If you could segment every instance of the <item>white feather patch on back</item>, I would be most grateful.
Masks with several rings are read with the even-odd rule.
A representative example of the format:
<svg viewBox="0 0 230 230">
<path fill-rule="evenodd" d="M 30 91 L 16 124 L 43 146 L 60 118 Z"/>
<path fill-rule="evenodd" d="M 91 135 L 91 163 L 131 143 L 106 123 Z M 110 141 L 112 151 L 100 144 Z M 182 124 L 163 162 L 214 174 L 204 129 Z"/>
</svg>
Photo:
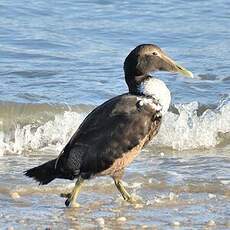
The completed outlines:
<svg viewBox="0 0 230 230">
<path fill-rule="evenodd" d="M 145 103 L 145 105 L 147 104 L 151 106 L 154 110 L 158 111 L 162 111 L 162 106 L 160 104 L 156 103 L 156 102 L 153 98 L 149 98 L 137 97 L 137 99 L 139 102 L 139 106 L 143 106 Z"/>
<path fill-rule="evenodd" d="M 156 78 L 150 78 L 142 83 L 141 88 L 141 93 L 142 93 L 147 96 L 150 96 L 156 99 L 162 108 L 161 113 L 164 114 L 166 113 L 169 107 L 171 100 L 171 95 L 169 90 L 163 81 L 160 80 Z"/>
</svg>

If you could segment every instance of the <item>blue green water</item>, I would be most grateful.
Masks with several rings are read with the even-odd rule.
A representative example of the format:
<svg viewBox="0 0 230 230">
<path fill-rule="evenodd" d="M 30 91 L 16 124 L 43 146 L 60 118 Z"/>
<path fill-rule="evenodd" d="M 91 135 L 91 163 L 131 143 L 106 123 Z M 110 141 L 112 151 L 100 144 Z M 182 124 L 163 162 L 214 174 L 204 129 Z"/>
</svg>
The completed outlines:
<svg viewBox="0 0 230 230">
<path fill-rule="evenodd" d="M 2 1 L 0 3 L 0 45 L 1 59 L 0 66 L 1 82 L 0 89 L 2 101 L 12 101 L 28 103 L 49 102 L 78 104 L 83 103 L 97 104 L 126 90 L 126 85 L 124 84 L 122 67 L 124 59 L 131 49 L 142 43 L 156 43 L 172 56 L 175 60 L 184 65 L 200 78 L 196 81 L 189 81 L 180 77 L 166 74 L 162 76 L 173 93 L 175 101 L 186 102 L 194 100 L 204 103 L 216 103 L 223 96 L 229 92 L 229 45 L 230 33 L 229 29 L 230 13 L 229 4 L 227 0 L 220 1 L 216 0 L 208 1 L 163 1 L 159 2 L 155 1 L 106 1 L 60 1 L 56 2 L 44 1 Z"/>
</svg>

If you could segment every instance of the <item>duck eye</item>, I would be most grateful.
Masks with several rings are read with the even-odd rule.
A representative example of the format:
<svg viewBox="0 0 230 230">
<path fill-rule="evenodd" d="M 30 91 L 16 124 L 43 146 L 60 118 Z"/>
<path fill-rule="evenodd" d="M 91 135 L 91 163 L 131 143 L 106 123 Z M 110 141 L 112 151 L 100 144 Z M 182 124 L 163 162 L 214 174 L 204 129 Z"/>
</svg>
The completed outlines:
<svg viewBox="0 0 230 230">
<path fill-rule="evenodd" d="M 152 54 L 156 56 L 158 55 L 158 53 L 154 51 Z"/>
</svg>

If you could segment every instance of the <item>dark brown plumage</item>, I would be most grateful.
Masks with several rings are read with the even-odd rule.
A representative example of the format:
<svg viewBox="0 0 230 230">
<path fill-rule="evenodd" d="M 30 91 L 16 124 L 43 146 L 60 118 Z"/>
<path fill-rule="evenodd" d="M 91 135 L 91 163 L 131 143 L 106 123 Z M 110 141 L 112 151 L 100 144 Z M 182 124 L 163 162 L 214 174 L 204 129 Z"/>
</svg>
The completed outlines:
<svg viewBox="0 0 230 230">
<path fill-rule="evenodd" d="M 136 146 L 148 135 L 150 136 L 146 142 L 153 136 L 149 133 L 153 131 L 157 132 L 161 119 L 161 115 L 154 110 L 151 106 L 146 105 L 139 107 L 136 95 L 126 94 L 114 98 L 106 102 L 94 110 L 88 115 L 79 128 L 67 144 L 58 158 L 55 162 L 51 161 L 48 163 L 51 167 L 46 179 L 42 179 L 41 177 L 43 173 L 40 172 L 39 178 L 35 177 L 42 184 L 46 184 L 55 178 L 73 179 L 80 176 L 84 179 L 88 179 L 92 176 L 96 175 L 109 168 L 113 164 L 115 160 L 122 157 L 124 153 L 126 153 L 131 150 Z M 26 175 L 28 176 L 31 171 L 27 171 Z"/>
<path fill-rule="evenodd" d="M 72 193 L 64 196 L 68 197 L 66 205 L 74 206 L 74 201 L 84 179 L 88 179 L 93 176 L 104 175 L 108 175 L 112 176 L 117 187 L 125 199 L 131 201 L 131 197 L 124 188 L 121 183 L 120 178 L 122 177 L 124 168 L 135 158 L 140 151 L 152 138 L 158 132 L 160 125 L 162 116 L 160 110 L 156 110 L 158 102 L 154 98 L 144 95 L 140 90 L 140 84 L 151 77 L 147 74 L 152 71 L 161 70 L 175 72 L 188 71 L 182 67 L 177 65 L 158 47 L 154 45 L 140 45 L 133 50 L 127 57 L 124 64 L 124 69 L 126 82 L 129 88 L 129 93 L 118 96 L 107 101 L 95 109 L 88 115 L 62 151 L 58 158 L 50 161 L 44 164 L 26 171 L 25 175 L 33 178 L 41 184 L 47 184 L 55 178 L 72 179 L 79 178 Z M 146 98 L 152 103 L 143 103 Z"/>
</svg>

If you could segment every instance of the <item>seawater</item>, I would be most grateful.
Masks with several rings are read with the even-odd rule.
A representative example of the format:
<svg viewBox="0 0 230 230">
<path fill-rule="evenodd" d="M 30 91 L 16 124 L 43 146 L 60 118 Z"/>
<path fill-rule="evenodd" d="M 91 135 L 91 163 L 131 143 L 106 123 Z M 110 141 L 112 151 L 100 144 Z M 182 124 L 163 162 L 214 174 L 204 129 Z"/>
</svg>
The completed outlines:
<svg viewBox="0 0 230 230">
<path fill-rule="evenodd" d="M 2 0 L 0 6 L 0 163 L 0 228 L 31 229 L 70 229 L 103 227 L 108 228 L 131 228 L 170 229 L 174 228 L 189 229 L 228 229 L 230 225 L 229 221 L 230 145 L 230 106 L 229 102 L 230 86 L 230 72 L 229 47 L 230 33 L 228 27 L 230 21 L 228 0 L 195 1 L 187 2 L 179 0 L 167 1 L 105 1 L 97 0 L 88 2 L 82 1 L 59 1 L 54 3 L 40 0 L 31 2 L 19 0 L 13 2 Z M 159 133 L 127 170 L 124 178 L 127 187 L 140 201 L 135 205 L 129 205 L 122 201 L 110 178 L 99 178 L 87 182 L 80 195 L 79 202 L 82 206 L 78 210 L 65 209 L 63 200 L 58 194 L 72 189 L 73 182 L 58 180 L 48 186 L 40 187 L 22 174 L 24 170 L 56 157 L 89 112 L 104 101 L 127 91 L 123 74 L 123 62 L 127 54 L 136 46 L 143 43 L 156 43 L 174 59 L 194 73 L 195 79 L 187 79 L 175 74 L 160 72 L 153 75 L 162 79 L 170 89 L 173 99 L 170 109 L 165 116 Z"/>
</svg>

